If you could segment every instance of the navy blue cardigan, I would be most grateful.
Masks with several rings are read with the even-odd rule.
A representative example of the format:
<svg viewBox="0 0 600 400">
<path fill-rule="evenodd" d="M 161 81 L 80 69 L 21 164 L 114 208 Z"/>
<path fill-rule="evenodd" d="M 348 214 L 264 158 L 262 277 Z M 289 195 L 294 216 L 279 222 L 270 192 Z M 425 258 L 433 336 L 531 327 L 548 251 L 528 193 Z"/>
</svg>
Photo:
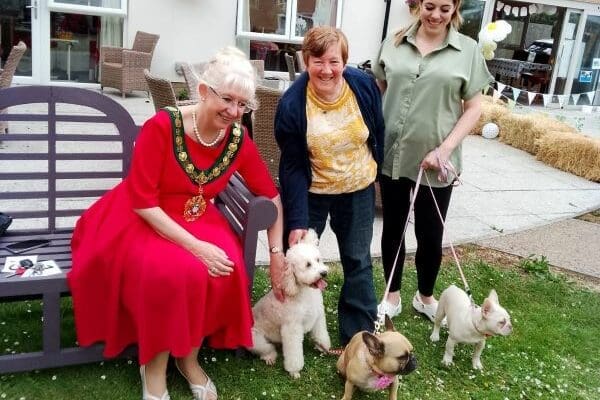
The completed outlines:
<svg viewBox="0 0 600 400">
<path fill-rule="evenodd" d="M 281 157 L 279 167 L 279 178 L 286 231 L 308 228 L 308 191 L 312 180 L 306 133 L 307 126 L 306 111 L 306 103 L 308 76 L 306 72 L 299 76 L 287 91 L 283 95 L 278 105 L 274 123 L 275 137 L 281 152 Z M 381 94 L 373 78 L 360 70 L 346 66 L 343 76 L 356 97 L 363 119 L 369 130 L 368 142 L 379 170 L 383 159 L 384 125 L 381 102 Z"/>
</svg>

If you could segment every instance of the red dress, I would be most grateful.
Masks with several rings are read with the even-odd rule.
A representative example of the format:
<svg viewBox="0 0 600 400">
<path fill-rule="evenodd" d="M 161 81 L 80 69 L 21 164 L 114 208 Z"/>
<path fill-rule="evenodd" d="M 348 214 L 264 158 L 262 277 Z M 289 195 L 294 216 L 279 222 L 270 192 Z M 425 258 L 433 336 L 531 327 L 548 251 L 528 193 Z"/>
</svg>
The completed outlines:
<svg viewBox="0 0 600 400">
<path fill-rule="evenodd" d="M 220 177 L 204 185 L 204 196 L 207 201 L 206 211 L 197 221 L 187 222 L 183 219 L 184 205 L 188 199 L 198 194 L 198 189 L 176 160 L 173 142 L 174 131 L 169 113 L 162 111 L 145 123 L 136 142 L 129 176 L 89 208 L 77 222 L 72 241 L 73 267 L 67 278 L 72 293 L 76 328 L 79 345 L 86 346 L 98 342 L 105 342 L 104 356 L 116 356 L 128 345 L 138 343 L 140 364 L 145 364 L 160 352 L 168 351 L 175 357 L 185 356 L 206 338 L 209 346 L 216 348 L 232 348 L 251 345 L 252 314 L 247 289 L 247 280 L 240 241 L 216 206 L 210 202 L 225 186 L 234 170 L 241 173 L 252 193 L 272 198 L 279 194 L 254 144 L 245 131 L 237 156 Z M 160 236 L 132 210 L 160 206 L 172 219 L 201 240 L 211 242 L 224 250 L 235 264 L 233 273 L 226 277 L 211 278 L 204 264 L 184 248 Z M 197 168 L 208 169 L 221 153 L 228 140 L 229 130 L 218 148 L 205 148 L 184 135 L 188 154 Z"/>
</svg>

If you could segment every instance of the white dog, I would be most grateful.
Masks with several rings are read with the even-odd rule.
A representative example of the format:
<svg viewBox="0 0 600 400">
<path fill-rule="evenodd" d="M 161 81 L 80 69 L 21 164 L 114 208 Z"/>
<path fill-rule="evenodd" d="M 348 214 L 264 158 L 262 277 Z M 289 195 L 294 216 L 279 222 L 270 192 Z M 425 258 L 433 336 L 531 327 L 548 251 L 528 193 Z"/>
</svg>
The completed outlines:
<svg viewBox="0 0 600 400">
<path fill-rule="evenodd" d="M 284 360 L 284 368 L 294 378 L 298 378 L 304 365 L 303 344 L 304 334 L 310 332 L 313 340 L 319 350 L 326 352 L 330 349 L 331 343 L 327 328 L 322 293 L 326 283 L 323 279 L 328 274 L 328 267 L 321 261 L 317 235 L 313 230 L 309 230 L 303 239 L 286 252 L 286 275 L 283 290 L 285 294 L 285 301 L 281 302 L 276 299 L 272 290 L 259 300 L 253 308 L 254 324 L 252 329 L 253 345 L 249 350 L 258 355 L 269 365 L 273 365 L 277 357 L 277 353 L 274 343 L 281 343 Z"/>
<path fill-rule="evenodd" d="M 496 291 L 492 289 L 489 295 L 484 301 L 481 307 L 472 305 L 467 294 L 461 289 L 452 285 L 443 291 L 440 297 L 433 330 L 430 339 L 434 342 L 439 341 L 439 332 L 442 319 L 446 316 L 449 334 L 442 362 L 445 366 L 453 365 L 454 348 L 457 343 L 475 343 L 475 349 L 472 359 L 472 367 L 479 370 L 483 369 L 480 357 L 485 346 L 486 338 L 497 335 L 507 336 L 513 331 L 509 314 L 499 303 Z"/>
</svg>

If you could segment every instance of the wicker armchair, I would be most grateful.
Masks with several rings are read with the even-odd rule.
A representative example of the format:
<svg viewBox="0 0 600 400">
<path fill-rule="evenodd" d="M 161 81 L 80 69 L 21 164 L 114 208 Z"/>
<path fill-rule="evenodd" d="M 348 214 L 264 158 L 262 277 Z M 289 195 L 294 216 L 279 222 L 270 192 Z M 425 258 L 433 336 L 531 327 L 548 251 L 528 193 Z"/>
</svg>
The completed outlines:
<svg viewBox="0 0 600 400">
<path fill-rule="evenodd" d="M 289 80 L 291 81 L 295 81 L 296 77 L 296 72 L 294 62 L 294 57 L 286 53 L 285 55 L 285 59 L 289 75 Z"/>
<path fill-rule="evenodd" d="M 274 122 L 275 114 L 278 102 L 282 94 L 280 90 L 265 87 L 259 85 L 256 90 L 256 94 L 259 105 L 258 109 L 254 113 L 254 119 L 252 132 L 254 141 L 262 158 L 266 163 L 270 173 L 277 185 L 279 185 L 278 173 L 280 156 L 280 151 L 275 139 L 274 132 Z"/>
<path fill-rule="evenodd" d="M 306 66 L 304 61 L 303 54 L 302 50 L 298 50 L 297 52 L 296 50 L 296 57 L 298 65 L 299 72 L 303 72 L 306 70 Z"/>
<path fill-rule="evenodd" d="M 182 106 L 197 103 L 197 100 L 188 100 L 178 101 L 173 88 L 171 82 L 165 79 L 153 75 L 146 69 L 144 69 L 143 74 L 153 102 L 156 113 L 162 108 L 168 106 Z"/>
<path fill-rule="evenodd" d="M 20 41 L 17 45 L 13 47 L 2 69 L 0 69 L 0 89 L 7 88 L 11 86 L 13 77 L 17 67 L 24 53 L 26 52 L 27 48 L 26 44 L 24 42 Z M 8 133 L 8 125 L 7 121 L 0 121 L 0 133 Z M 0 113 L 5 113 L 4 108 Z"/>
<path fill-rule="evenodd" d="M 138 31 L 131 50 L 122 48 L 102 46 L 100 53 L 101 81 L 101 90 L 105 87 L 118 88 L 121 92 L 123 97 L 135 90 L 148 91 L 148 89 L 143 71 L 150 68 L 153 53 L 160 35 L 157 35 Z"/>
<path fill-rule="evenodd" d="M 250 62 L 254 68 L 258 79 L 263 79 L 264 77 L 264 71 L 265 67 L 264 60 L 260 59 L 262 60 L 250 60 Z"/>
<path fill-rule="evenodd" d="M 199 76 L 205 68 L 206 64 L 205 62 L 196 63 L 194 64 L 184 62 L 180 64 L 183 75 L 186 83 L 188 94 L 190 100 L 199 101 L 198 84 L 199 86 Z"/>
</svg>

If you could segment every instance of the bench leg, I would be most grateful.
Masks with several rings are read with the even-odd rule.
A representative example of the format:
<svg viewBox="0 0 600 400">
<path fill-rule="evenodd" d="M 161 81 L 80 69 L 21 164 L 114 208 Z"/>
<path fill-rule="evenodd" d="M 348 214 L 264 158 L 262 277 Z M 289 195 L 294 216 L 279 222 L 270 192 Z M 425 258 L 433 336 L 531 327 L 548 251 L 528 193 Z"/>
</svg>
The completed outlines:
<svg viewBox="0 0 600 400">
<path fill-rule="evenodd" d="M 60 293 L 56 292 L 43 294 L 43 352 L 48 355 L 60 352 L 60 335 L 61 325 L 60 302 Z"/>
</svg>

